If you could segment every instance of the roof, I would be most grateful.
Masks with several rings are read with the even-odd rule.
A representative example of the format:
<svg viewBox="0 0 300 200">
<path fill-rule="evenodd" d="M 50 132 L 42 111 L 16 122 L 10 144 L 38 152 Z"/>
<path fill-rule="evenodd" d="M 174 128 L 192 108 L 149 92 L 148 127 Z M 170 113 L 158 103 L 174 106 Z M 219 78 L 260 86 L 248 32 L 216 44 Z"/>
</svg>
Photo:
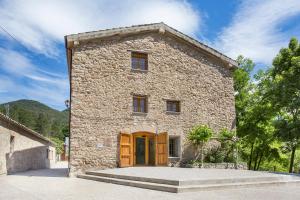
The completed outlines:
<svg viewBox="0 0 300 200">
<path fill-rule="evenodd" d="M 123 27 L 103 30 L 73 34 L 65 36 L 65 44 L 67 51 L 67 58 L 69 69 L 71 65 L 71 53 L 70 51 L 72 48 L 80 43 L 80 41 L 86 41 L 90 40 L 97 39 L 112 37 L 118 35 L 127 35 L 140 33 L 151 32 L 158 32 L 162 34 L 168 33 L 202 50 L 203 50 L 209 54 L 214 56 L 218 58 L 227 63 L 230 68 L 234 68 L 238 67 L 238 63 L 234 60 L 218 51 L 192 38 L 165 24 L 166 23 L 160 23 L 146 24 L 127 27 Z"/>
<path fill-rule="evenodd" d="M 0 114 L 0 120 L 8 123 L 25 131 L 35 137 L 49 143 L 50 145 L 54 146 L 54 143 L 52 141 L 38 133 L 27 127 L 12 119 L 8 117 L 1 113 Z"/>
</svg>

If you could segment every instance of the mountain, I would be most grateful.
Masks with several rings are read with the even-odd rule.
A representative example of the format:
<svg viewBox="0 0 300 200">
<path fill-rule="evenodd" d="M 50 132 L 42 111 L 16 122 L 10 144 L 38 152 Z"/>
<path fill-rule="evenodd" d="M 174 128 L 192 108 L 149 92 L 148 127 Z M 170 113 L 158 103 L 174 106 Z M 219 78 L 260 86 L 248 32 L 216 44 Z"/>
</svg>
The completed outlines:
<svg viewBox="0 0 300 200">
<path fill-rule="evenodd" d="M 59 138 L 63 140 L 65 136 L 68 136 L 68 132 L 69 110 L 67 109 L 63 111 L 59 111 L 52 108 L 44 104 L 37 101 L 31 100 L 24 99 L 5 103 L 0 105 L 0 112 L 6 113 L 5 105 L 9 104 L 9 117 L 30 128 L 46 136 L 54 136 Z"/>
</svg>

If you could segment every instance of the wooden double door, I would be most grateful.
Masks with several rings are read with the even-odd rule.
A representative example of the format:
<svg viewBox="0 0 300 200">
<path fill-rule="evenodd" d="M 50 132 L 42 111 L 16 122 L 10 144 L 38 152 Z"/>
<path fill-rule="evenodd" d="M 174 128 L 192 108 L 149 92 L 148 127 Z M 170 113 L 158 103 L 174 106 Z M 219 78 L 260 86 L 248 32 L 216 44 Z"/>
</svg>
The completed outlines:
<svg viewBox="0 0 300 200">
<path fill-rule="evenodd" d="M 131 134 L 123 133 L 120 134 L 120 167 L 139 166 L 158 166 L 156 165 L 165 166 L 168 164 L 168 133 L 163 133 L 157 134 L 146 132 L 140 132 Z"/>
</svg>

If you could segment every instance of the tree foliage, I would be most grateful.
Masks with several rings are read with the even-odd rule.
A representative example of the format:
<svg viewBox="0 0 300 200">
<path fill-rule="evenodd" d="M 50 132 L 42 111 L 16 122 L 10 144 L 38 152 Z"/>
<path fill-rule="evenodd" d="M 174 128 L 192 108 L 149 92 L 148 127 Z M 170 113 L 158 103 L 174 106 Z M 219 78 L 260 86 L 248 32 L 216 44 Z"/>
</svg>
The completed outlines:
<svg viewBox="0 0 300 200">
<path fill-rule="evenodd" d="M 188 140 L 196 147 L 197 147 L 198 152 L 200 149 L 201 153 L 197 155 L 196 160 L 197 160 L 200 154 L 201 157 L 201 169 L 203 166 L 204 155 L 203 149 L 205 142 L 206 142 L 212 137 L 213 133 L 212 129 L 210 128 L 206 125 L 197 125 L 199 126 L 195 126 L 189 133 L 188 136 Z"/>
<path fill-rule="evenodd" d="M 56 153 L 58 154 L 62 154 L 64 151 L 64 142 L 58 138 L 54 137 L 49 138 L 52 140 L 50 141 L 53 141 L 55 145 Z"/>
<path fill-rule="evenodd" d="M 241 141 L 242 155 L 243 159 L 248 161 L 248 165 L 249 169 L 259 170 L 261 168 L 270 167 L 271 162 L 275 170 L 287 168 L 289 162 L 289 172 L 293 171 L 295 156 L 300 143 L 300 117 L 299 119 L 300 108 L 300 46 L 296 38 L 292 38 L 287 48 L 283 48 L 274 59 L 272 67 L 265 71 L 260 70 L 251 77 L 255 64 L 250 60 L 241 56 L 238 57 L 239 68 L 234 72 L 236 109 L 237 117 L 237 134 Z M 291 160 L 287 162 L 288 154 Z"/>
<path fill-rule="evenodd" d="M 269 91 L 269 96 L 276 111 L 277 117 L 275 124 L 276 131 L 276 135 L 283 141 L 284 141 L 289 148 L 291 152 L 290 163 L 289 168 L 289 172 L 293 171 L 295 157 L 295 153 L 300 144 L 300 77 L 300 46 L 298 40 L 295 38 L 291 38 L 288 48 L 282 48 L 279 53 L 275 58 L 273 62 L 273 66 L 270 70 L 270 78 L 272 85 Z"/>
<path fill-rule="evenodd" d="M 224 157 L 223 161 L 226 162 L 237 162 L 236 157 L 237 159 L 237 152 L 236 152 L 238 145 L 238 141 L 236 135 L 236 131 L 232 130 L 231 131 L 225 128 L 224 128 L 220 131 L 219 135 L 219 139 L 221 143 L 221 149 L 224 153 Z"/>
</svg>

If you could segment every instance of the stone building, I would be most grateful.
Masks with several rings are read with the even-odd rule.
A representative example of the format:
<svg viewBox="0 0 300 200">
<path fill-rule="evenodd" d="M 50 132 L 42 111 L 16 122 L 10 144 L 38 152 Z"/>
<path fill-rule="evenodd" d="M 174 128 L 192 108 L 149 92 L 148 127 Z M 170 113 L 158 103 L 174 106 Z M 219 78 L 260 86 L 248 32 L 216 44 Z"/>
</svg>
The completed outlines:
<svg viewBox="0 0 300 200">
<path fill-rule="evenodd" d="M 170 162 L 179 161 L 191 158 L 193 152 L 186 139 L 187 132 L 194 126 L 200 124 L 207 124 L 216 131 L 222 128 L 235 129 L 235 108 L 232 72 L 237 66 L 236 61 L 172 28 L 163 23 L 159 23 L 82 33 L 65 36 L 65 41 L 69 71 L 71 92 L 70 93 L 71 106 L 70 129 L 70 169 L 71 175 L 93 168 L 109 168 L 142 165 L 166 165 Z"/>
<path fill-rule="evenodd" d="M 48 168 L 55 163 L 55 149 L 54 145 L 51 141 L 30 129 L 17 122 L 6 116 L 0 113 L 0 174 L 7 174 L 29 170 L 33 169 Z"/>
</svg>

